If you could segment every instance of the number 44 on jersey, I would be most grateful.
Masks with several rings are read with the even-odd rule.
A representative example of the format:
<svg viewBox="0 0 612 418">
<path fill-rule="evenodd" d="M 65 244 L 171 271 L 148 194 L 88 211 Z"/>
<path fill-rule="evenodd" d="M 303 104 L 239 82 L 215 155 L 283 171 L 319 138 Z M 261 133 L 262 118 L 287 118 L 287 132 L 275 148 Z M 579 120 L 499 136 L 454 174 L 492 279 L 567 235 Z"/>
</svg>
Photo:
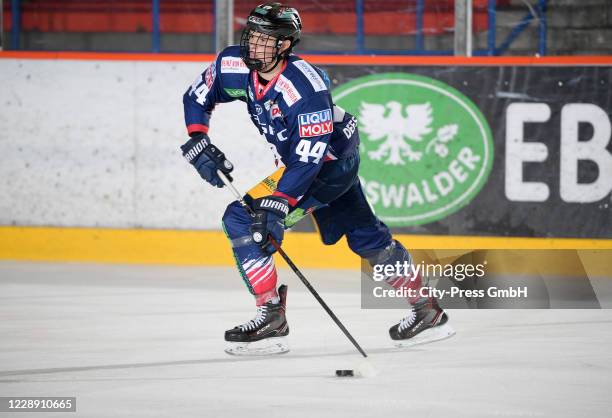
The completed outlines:
<svg viewBox="0 0 612 418">
<path fill-rule="evenodd" d="M 308 163 L 308 162 L 313 162 L 314 164 L 318 164 L 320 160 L 323 156 L 325 152 L 326 148 L 326 143 L 322 142 L 317 142 L 313 144 L 308 140 L 302 139 L 297 145 L 295 150 L 296 154 L 300 156 L 300 161 Z M 314 160 L 310 161 L 309 158 L 310 157 L 314 158 Z"/>
</svg>

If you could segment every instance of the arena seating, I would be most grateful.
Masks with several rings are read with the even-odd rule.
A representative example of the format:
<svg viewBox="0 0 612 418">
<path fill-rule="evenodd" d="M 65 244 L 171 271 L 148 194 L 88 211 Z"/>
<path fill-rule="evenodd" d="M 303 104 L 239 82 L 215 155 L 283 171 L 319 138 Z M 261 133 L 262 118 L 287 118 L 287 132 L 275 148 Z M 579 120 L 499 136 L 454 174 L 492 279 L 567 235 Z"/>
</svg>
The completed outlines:
<svg viewBox="0 0 612 418">
<path fill-rule="evenodd" d="M 45 32 L 148 32 L 152 31 L 151 0 L 31 0 L 22 2 L 22 30 Z M 339 0 L 325 3 L 315 0 L 286 1 L 299 7 L 308 34 L 354 34 L 356 30 L 355 0 Z M 364 0 L 364 31 L 368 35 L 411 34 L 416 33 L 416 0 L 390 0 L 384 1 Z M 214 2 L 198 0 L 161 0 L 160 28 L 163 33 L 211 33 L 213 29 Z M 444 34 L 452 30 L 454 18 L 454 0 L 449 0 L 425 1 L 423 20 L 423 30 L 426 35 Z M 474 0 L 474 29 L 478 31 L 487 30 L 487 0 Z M 240 28 L 240 17 L 247 15 L 255 2 L 251 0 L 235 0 L 236 29 Z M 10 1 L 5 1 L 5 30 L 10 30 L 11 20 Z M 509 0 L 498 0 L 498 5 L 508 4 Z"/>
</svg>

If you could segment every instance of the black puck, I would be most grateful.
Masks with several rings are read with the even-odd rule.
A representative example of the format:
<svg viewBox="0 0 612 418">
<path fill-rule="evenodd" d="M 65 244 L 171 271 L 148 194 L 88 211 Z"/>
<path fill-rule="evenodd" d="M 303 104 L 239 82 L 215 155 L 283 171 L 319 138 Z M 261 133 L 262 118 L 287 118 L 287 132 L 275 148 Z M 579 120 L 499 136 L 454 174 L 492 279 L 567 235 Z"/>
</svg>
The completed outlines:
<svg viewBox="0 0 612 418">
<path fill-rule="evenodd" d="M 354 376 L 354 371 L 352 370 L 336 370 L 336 376 L 341 377 L 347 377 Z"/>
</svg>

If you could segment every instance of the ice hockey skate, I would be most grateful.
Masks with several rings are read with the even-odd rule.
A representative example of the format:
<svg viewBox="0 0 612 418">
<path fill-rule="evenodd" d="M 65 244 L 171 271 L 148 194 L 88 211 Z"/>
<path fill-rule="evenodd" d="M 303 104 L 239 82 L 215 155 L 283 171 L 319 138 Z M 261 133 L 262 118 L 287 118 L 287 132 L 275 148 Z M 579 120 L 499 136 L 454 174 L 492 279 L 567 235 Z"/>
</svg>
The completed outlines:
<svg viewBox="0 0 612 418">
<path fill-rule="evenodd" d="M 416 303 L 412 308 L 408 316 L 389 329 L 389 333 L 394 345 L 399 348 L 410 347 L 416 345 L 429 343 L 445 339 L 452 337 L 455 333 L 454 329 L 448 324 L 448 316 L 438 304 L 435 299 L 425 299 Z"/>
<path fill-rule="evenodd" d="M 285 317 L 286 307 L 287 285 L 281 285 L 278 290 L 280 302 L 275 304 L 271 302 L 265 304 L 258 307 L 256 317 L 242 325 L 237 326 L 232 329 L 225 332 L 225 338 L 227 345 L 225 352 L 231 355 L 253 356 L 285 353 L 289 351 L 289 347 L 286 336 L 289 334 L 289 328 Z"/>
</svg>

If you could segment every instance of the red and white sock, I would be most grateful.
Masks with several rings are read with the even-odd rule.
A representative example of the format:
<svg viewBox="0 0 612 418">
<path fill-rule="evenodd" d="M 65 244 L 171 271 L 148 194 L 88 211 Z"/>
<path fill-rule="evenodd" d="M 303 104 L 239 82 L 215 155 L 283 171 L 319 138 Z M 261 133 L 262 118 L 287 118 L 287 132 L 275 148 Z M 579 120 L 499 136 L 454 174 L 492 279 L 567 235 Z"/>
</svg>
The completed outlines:
<svg viewBox="0 0 612 418">
<path fill-rule="evenodd" d="M 245 273 L 254 292 L 257 307 L 271 301 L 276 303 L 280 300 L 276 289 L 277 281 L 277 272 L 275 266 L 273 256 L 267 256 L 254 259 L 246 260 L 242 266 Z"/>
<path fill-rule="evenodd" d="M 405 289 L 413 294 L 407 298 L 410 304 L 413 305 L 421 298 L 419 291 L 422 286 L 422 280 L 419 272 L 414 276 L 394 277 L 385 279 L 385 282 L 397 290 L 401 289 Z"/>
</svg>

